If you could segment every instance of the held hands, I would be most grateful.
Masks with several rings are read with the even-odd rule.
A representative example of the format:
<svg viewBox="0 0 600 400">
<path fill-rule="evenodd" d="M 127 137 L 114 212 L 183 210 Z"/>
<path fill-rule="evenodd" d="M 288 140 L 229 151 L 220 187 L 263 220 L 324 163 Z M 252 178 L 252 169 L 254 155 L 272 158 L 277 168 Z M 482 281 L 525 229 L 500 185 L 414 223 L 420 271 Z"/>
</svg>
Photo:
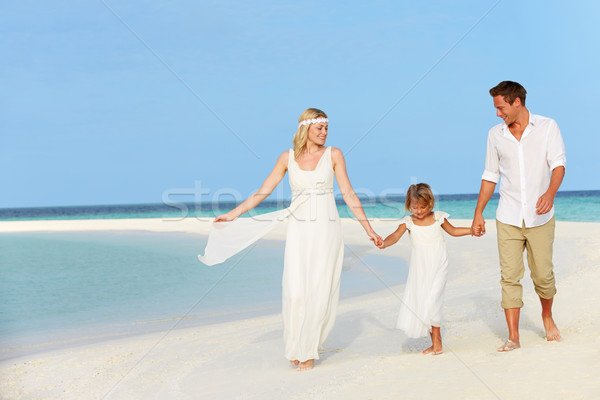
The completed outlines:
<svg viewBox="0 0 600 400">
<path fill-rule="evenodd" d="M 374 245 L 380 248 L 383 248 L 381 247 L 383 244 L 383 240 L 379 235 L 374 232 L 370 233 L 368 233 L 369 236 L 371 241 L 375 244 Z"/>
<path fill-rule="evenodd" d="M 486 233 L 485 228 L 485 221 L 482 215 L 476 215 L 473 220 L 471 228 L 471 235 L 473 236 L 480 237 L 482 236 Z"/>
</svg>

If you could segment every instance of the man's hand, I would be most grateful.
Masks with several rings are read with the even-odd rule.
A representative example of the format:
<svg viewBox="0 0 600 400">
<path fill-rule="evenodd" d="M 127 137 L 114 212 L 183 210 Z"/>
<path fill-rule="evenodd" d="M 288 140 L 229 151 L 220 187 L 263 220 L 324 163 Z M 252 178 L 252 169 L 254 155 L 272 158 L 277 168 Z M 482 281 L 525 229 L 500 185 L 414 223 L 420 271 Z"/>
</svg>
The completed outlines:
<svg viewBox="0 0 600 400">
<path fill-rule="evenodd" d="M 471 228 L 471 235 L 474 236 L 480 237 L 484 235 L 486 231 L 485 230 L 485 221 L 482 215 L 480 214 L 474 217 Z"/>
<path fill-rule="evenodd" d="M 540 215 L 548 213 L 552 209 L 554 200 L 554 196 L 553 196 L 547 192 L 546 192 L 539 198 L 536 204 L 536 212 L 539 216 Z"/>
</svg>

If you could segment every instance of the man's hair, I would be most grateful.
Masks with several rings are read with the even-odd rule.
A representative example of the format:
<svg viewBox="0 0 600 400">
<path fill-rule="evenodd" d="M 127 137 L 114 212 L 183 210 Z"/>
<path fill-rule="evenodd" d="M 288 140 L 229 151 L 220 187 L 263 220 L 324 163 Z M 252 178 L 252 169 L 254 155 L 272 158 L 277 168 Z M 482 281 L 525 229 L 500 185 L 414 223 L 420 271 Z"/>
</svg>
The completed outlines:
<svg viewBox="0 0 600 400">
<path fill-rule="evenodd" d="M 513 104 L 516 98 L 520 98 L 522 105 L 525 106 L 526 94 L 527 93 L 524 87 L 520 84 L 516 82 L 510 81 L 503 81 L 496 86 L 490 89 L 489 92 L 492 97 L 495 97 L 499 95 L 503 97 L 506 102 L 511 105 Z"/>
</svg>

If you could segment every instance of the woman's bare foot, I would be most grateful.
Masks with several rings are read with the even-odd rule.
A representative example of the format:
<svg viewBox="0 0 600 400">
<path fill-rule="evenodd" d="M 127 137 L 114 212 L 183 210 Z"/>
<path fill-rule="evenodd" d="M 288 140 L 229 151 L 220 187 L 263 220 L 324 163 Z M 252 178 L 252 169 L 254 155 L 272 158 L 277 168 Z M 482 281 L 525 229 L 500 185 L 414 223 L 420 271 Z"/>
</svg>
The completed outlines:
<svg viewBox="0 0 600 400">
<path fill-rule="evenodd" d="M 433 326 L 430 332 L 430 336 L 432 341 L 432 346 L 424 350 L 421 354 L 428 355 L 428 354 L 437 355 L 442 354 L 443 352 L 441 333 L 440 327 Z"/>
<path fill-rule="evenodd" d="M 315 360 L 311 359 L 301 363 L 300 364 L 297 369 L 297 371 L 305 371 L 313 369 L 314 365 L 314 361 Z"/>
<path fill-rule="evenodd" d="M 561 337 L 560 332 L 553 320 L 553 319 L 551 315 L 549 316 L 542 316 L 544 326 L 546 334 L 546 337 L 547 341 L 557 341 L 557 342 L 561 340 Z"/>
<path fill-rule="evenodd" d="M 432 344 L 432 346 L 426 349 L 422 352 L 423 355 L 427 355 L 429 354 L 434 355 L 438 355 L 443 353 L 443 349 L 441 347 L 439 348 L 435 348 Z"/>
<path fill-rule="evenodd" d="M 290 360 L 289 363 L 290 361 L 290 365 L 295 367 L 298 366 L 299 362 L 300 364 L 299 360 Z"/>
</svg>

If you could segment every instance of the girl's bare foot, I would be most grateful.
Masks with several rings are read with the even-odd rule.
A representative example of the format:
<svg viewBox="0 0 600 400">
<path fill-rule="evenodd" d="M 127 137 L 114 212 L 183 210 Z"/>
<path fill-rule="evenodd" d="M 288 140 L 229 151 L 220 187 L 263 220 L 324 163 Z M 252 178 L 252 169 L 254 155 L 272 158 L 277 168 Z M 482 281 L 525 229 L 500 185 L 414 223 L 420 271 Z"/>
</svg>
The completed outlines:
<svg viewBox="0 0 600 400">
<path fill-rule="evenodd" d="M 290 365 L 296 367 L 294 366 L 298 366 L 299 362 L 300 364 L 299 360 L 290 360 L 289 363 L 290 361 Z"/>
<path fill-rule="evenodd" d="M 497 348 L 498 353 L 499 352 L 507 352 L 515 350 L 520 348 L 520 344 L 519 341 L 515 341 L 508 339 L 504 344 Z"/>
<path fill-rule="evenodd" d="M 301 363 L 300 364 L 297 369 L 297 371 L 305 371 L 313 369 L 314 365 L 314 361 L 315 360 L 311 359 Z"/>
<path fill-rule="evenodd" d="M 551 315 L 549 316 L 542 316 L 544 326 L 546 334 L 546 337 L 547 341 L 557 341 L 557 342 L 561 340 L 561 337 L 560 332 L 553 320 L 553 319 Z"/>
</svg>

